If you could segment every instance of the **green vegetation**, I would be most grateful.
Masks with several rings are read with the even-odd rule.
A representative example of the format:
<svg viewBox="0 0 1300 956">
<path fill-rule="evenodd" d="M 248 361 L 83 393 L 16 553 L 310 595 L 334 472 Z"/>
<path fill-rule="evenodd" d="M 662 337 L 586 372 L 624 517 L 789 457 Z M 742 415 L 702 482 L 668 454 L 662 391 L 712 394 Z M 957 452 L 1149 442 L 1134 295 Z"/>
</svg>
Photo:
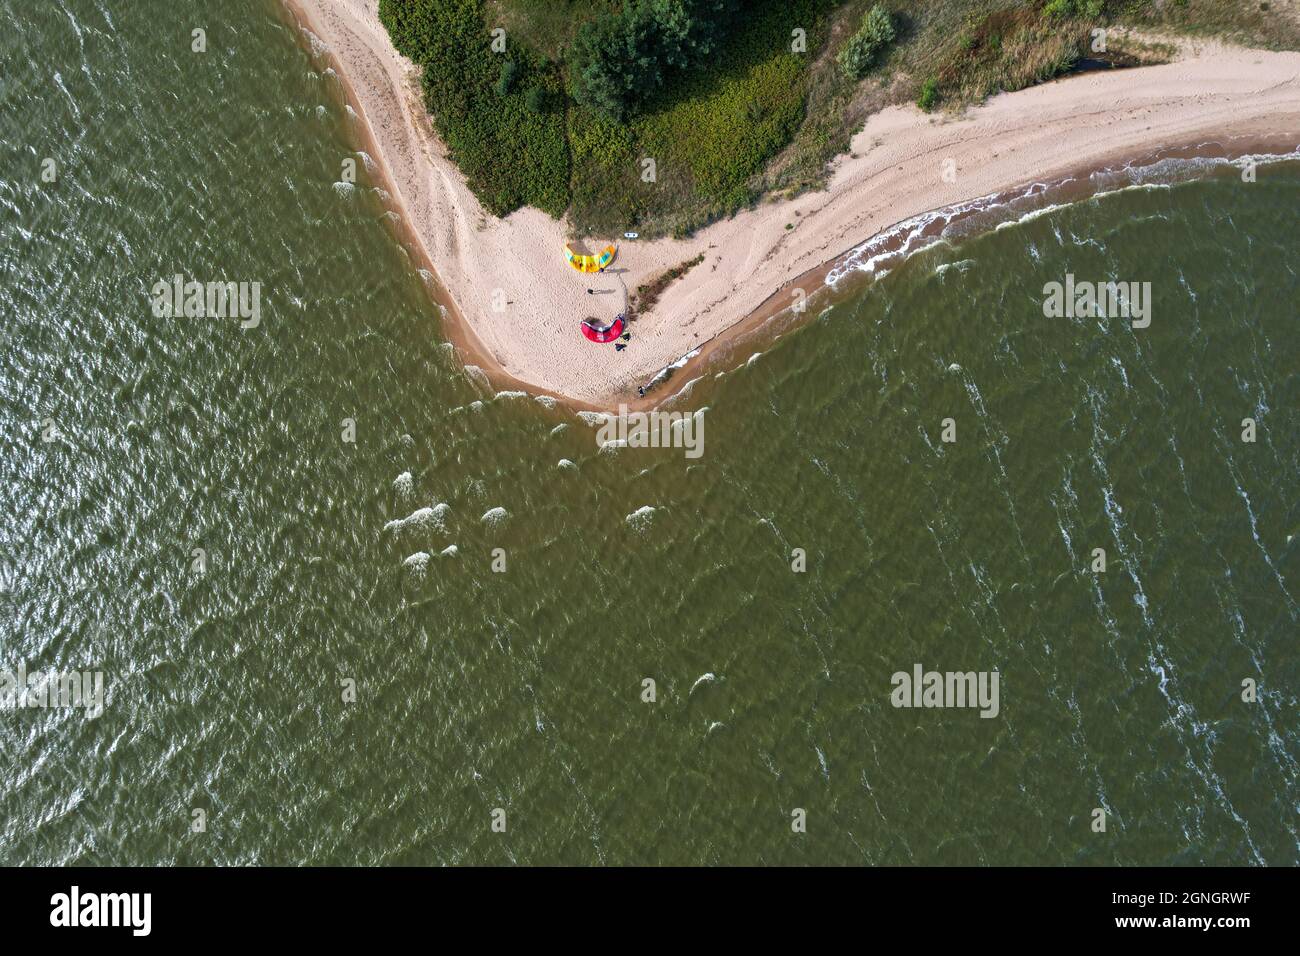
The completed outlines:
<svg viewBox="0 0 1300 956">
<path fill-rule="evenodd" d="M 931 112 L 937 104 L 938 100 L 938 95 L 937 82 L 933 77 L 924 81 L 917 99 L 917 106 L 922 110 L 926 112 Z"/>
<path fill-rule="evenodd" d="M 529 109 L 525 89 L 536 88 L 560 92 L 562 85 L 557 67 L 506 36 L 503 51 L 491 49 L 492 38 L 484 25 L 482 0 L 380 0 L 379 13 L 398 51 L 423 67 L 424 100 L 440 133 L 471 186 L 489 211 L 500 216 L 524 205 L 532 205 L 558 217 L 568 208 L 569 151 L 562 116 Z"/>
<path fill-rule="evenodd" d="M 1087 55 L 1093 28 L 1121 24 L 1168 33 L 1214 34 L 1242 44 L 1300 49 L 1300 17 L 1252 0 L 798 0 L 379 0 L 380 16 L 399 51 L 421 66 L 425 102 L 438 132 L 486 208 L 498 216 L 528 204 L 557 217 L 567 213 L 577 234 L 684 234 L 770 195 L 790 195 L 825 184 L 828 166 L 872 113 L 891 104 L 914 102 L 923 110 L 950 109 L 1059 76 Z M 1104 57 L 1120 65 L 1158 60 L 1172 51 L 1158 41 L 1116 35 Z"/>
<path fill-rule="evenodd" d="M 669 81 L 703 65 L 720 48 L 722 35 L 729 28 L 738 7 L 737 0 L 628 0 L 617 14 L 590 21 L 581 26 L 568 59 L 574 101 L 592 108 L 609 119 L 621 121 L 653 99 Z"/>
<path fill-rule="evenodd" d="M 1048 0 L 1043 11 L 1049 16 L 1061 19 L 1069 17 L 1074 17 L 1094 20 L 1100 18 L 1103 12 L 1104 0 Z"/>
<path fill-rule="evenodd" d="M 872 7 L 858 32 L 853 35 L 840 51 L 838 61 L 843 72 L 849 79 L 857 79 L 864 75 L 888 45 L 894 41 L 896 34 L 891 14 L 878 4 Z"/>
</svg>

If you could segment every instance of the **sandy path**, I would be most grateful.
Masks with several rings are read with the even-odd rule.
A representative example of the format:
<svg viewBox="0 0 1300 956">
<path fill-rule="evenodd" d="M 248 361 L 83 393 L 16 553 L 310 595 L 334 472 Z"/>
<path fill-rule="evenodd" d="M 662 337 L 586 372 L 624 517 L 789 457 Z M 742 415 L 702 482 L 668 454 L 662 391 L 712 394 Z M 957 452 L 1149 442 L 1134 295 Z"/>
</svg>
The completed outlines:
<svg viewBox="0 0 1300 956">
<path fill-rule="evenodd" d="M 953 203 L 1149 154 L 1159 148 L 1240 141 L 1300 144 L 1300 54 L 1253 51 L 1208 44 L 1185 48 L 1183 60 L 1167 65 L 1082 75 L 994 98 L 958 117 L 928 116 L 913 108 L 892 107 L 872 116 L 852 143 L 852 154 L 837 161 L 829 190 L 759 207 L 701 231 L 693 239 L 621 243 L 617 264 L 629 289 L 702 252 L 706 260 L 667 290 L 653 311 L 635 323 L 633 345 L 621 353 L 581 338 L 577 320 L 586 315 L 613 317 L 622 295 L 587 296 L 588 285 L 617 290 L 615 279 L 578 275 L 563 262 L 565 226 L 530 208 L 498 220 L 484 212 L 432 131 L 419 99 L 415 68 L 394 50 L 377 16 L 378 0 L 287 0 L 340 73 L 400 214 L 454 303 L 448 333 L 465 354 L 500 383 L 565 397 L 590 407 L 613 407 L 669 364 L 725 332 L 788 284 L 897 222 Z M 943 176 L 946 160 L 955 162 L 956 176 Z M 675 381 L 689 380 L 689 367 Z"/>
</svg>

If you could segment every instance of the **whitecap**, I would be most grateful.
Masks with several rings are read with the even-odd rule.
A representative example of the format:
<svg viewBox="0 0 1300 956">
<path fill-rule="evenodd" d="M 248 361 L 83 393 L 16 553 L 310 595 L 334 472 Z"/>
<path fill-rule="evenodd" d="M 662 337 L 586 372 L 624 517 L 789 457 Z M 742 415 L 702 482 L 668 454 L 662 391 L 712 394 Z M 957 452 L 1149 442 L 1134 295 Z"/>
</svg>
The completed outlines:
<svg viewBox="0 0 1300 956">
<path fill-rule="evenodd" d="M 483 514 L 481 521 L 490 527 L 499 527 L 509 516 L 505 508 L 497 506 L 491 509 Z"/>
<path fill-rule="evenodd" d="M 701 350 L 697 347 L 684 355 L 674 362 L 666 366 L 657 373 L 645 386 L 647 390 L 655 386 L 668 378 L 676 370 L 684 366 L 693 358 L 699 354 Z"/>
<path fill-rule="evenodd" d="M 703 684 L 708 684 L 716 682 L 718 678 L 713 672 L 707 672 L 697 678 L 687 695 L 693 694 L 696 689 Z"/>
<path fill-rule="evenodd" d="M 430 556 L 427 552 L 421 551 L 408 556 L 403 562 L 403 565 L 413 578 L 421 579 L 426 576 Z"/>
<path fill-rule="evenodd" d="M 386 523 L 384 527 L 384 532 L 399 532 L 410 528 L 442 532 L 446 530 L 446 516 L 450 510 L 449 506 L 444 503 L 440 503 L 433 507 L 426 507 L 418 509 L 404 518 L 392 520 Z"/>
<path fill-rule="evenodd" d="M 613 420 L 613 416 L 600 412 L 595 412 L 583 410 L 577 412 L 577 416 L 590 427 L 596 427 Z"/>
<path fill-rule="evenodd" d="M 625 520 L 633 529 L 639 532 L 643 532 L 648 529 L 651 522 L 656 511 L 654 507 L 646 505 L 641 507 L 634 512 L 626 516 Z"/>
<path fill-rule="evenodd" d="M 946 274 L 948 270 L 953 269 L 963 273 L 968 270 L 970 266 L 974 264 L 976 260 L 970 259 L 966 259 L 957 261 L 942 263 L 933 271 L 935 275 L 942 277 Z"/>
<path fill-rule="evenodd" d="M 482 368 L 476 365 L 469 364 L 464 367 L 465 374 L 470 380 L 473 385 L 481 390 L 486 394 L 491 393 L 492 389 L 488 377 Z"/>
<path fill-rule="evenodd" d="M 404 499 L 410 498 L 413 493 L 413 477 L 411 471 L 405 471 L 394 480 L 393 485 L 394 492 Z"/>
</svg>

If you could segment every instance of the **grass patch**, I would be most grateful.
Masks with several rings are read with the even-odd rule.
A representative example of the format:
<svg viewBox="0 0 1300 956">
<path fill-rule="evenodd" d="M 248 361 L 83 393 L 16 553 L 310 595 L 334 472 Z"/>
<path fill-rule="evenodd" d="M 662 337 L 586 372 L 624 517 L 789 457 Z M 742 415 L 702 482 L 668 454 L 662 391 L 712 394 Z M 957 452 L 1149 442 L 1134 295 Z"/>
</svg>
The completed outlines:
<svg viewBox="0 0 1300 956">
<path fill-rule="evenodd" d="M 1080 20 L 1071 15 L 1069 7 L 1053 7 L 1050 3 L 1045 6 L 998 10 L 969 22 L 948 50 L 937 75 L 937 94 L 963 102 L 1005 91 L 1013 91 L 1048 80 L 1069 70 L 1084 53 L 1091 21 Z"/>
<path fill-rule="evenodd" d="M 550 60 L 560 60 L 571 45 L 579 29 L 587 22 L 601 16 L 613 13 L 618 5 L 617 0 L 488 0 L 485 6 L 485 23 L 490 28 L 501 27 L 521 43 Z"/>
<path fill-rule="evenodd" d="M 1116 19 L 1127 24 L 1156 31 L 1217 38 L 1245 46 L 1276 50 L 1300 50 L 1300 7 L 1292 0 L 1171 0 L 1158 4 L 1151 0 L 1122 0 L 1110 4 Z"/>
</svg>

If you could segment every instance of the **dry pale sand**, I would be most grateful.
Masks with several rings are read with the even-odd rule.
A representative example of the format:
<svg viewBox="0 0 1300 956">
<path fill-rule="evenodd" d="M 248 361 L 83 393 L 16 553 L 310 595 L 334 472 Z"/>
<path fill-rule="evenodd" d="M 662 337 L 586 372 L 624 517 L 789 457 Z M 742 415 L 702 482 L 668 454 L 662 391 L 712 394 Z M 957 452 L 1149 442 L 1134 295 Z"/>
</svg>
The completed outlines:
<svg viewBox="0 0 1300 956">
<path fill-rule="evenodd" d="M 1300 54 L 1247 50 L 1214 44 L 1184 45 L 1182 59 L 1167 65 L 1085 74 L 991 99 L 958 117 L 926 115 L 911 107 L 892 107 L 873 115 L 853 141 L 851 154 L 838 160 L 828 190 L 763 205 L 703 230 L 690 240 L 622 241 L 616 266 L 630 289 L 703 252 L 706 260 L 668 288 L 653 310 L 635 322 L 632 345 L 622 352 L 584 340 L 577 325 L 584 315 L 612 318 L 623 301 L 616 277 L 578 275 L 563 260 L 566 226 L 531 208 L 497 219 L 485 213 L 435 135 L 420 102 L 415 67 L 396 52 L 377 16 L 378 0 L 288 0 L 319 54 L 327 56 L 338 75 L 414 248 L 449 294 L 447 332 L 468 363 L 480 365 L 495 384 L 559 396 L 582 408 L 611 408 L 624 400 L 637 407 L 637 387 L 697 348 L 697 365 L 747 316 L 787 306 L 792 282 L 815 288 L 828 263 L 880 231 L 928 210 L 1152 153 L 1159 148 L 1228 142 L 1300 142 Z M 698 371 L 687 366 L 670 384 L 685 383 Z M 612 295 L 586 296 L 588 286 L 612 290 Z M 670 391 L 657 388 L 646 401 L 662 401 Z M 943 176 L 947 160 L 955 163 L 956 176 Z"/>
</svg>

